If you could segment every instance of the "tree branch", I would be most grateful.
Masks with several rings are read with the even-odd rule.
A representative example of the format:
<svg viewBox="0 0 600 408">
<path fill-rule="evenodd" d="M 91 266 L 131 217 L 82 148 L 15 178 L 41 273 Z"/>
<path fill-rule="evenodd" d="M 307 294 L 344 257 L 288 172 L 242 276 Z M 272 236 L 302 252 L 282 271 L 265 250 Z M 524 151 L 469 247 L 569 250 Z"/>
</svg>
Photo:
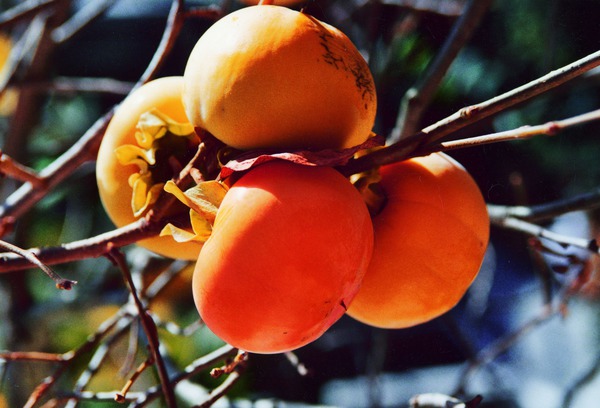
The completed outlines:
<svg viewBox="0 0 600 408">
<path fill-rule="evenodd" d="M 386 147 L 352 160 L 340 170 L 346 175 L 350 175 L 376 167 L 404 160 L 413 152 L 437 141 L 451 133 L 485 118 L 552 89 L 600 65 L 600 51 L 598 51 L 515 89 L 481 103 L 463 108 L 452 115 L 425 128 L 418 133 Z"/>
<path fill-rule="evenodd" d="M 140 299 L 124 255 L 118 248 L 114 248 L 109 251 L 108 256 L 119 268 L 123 275 L 137 309 L 140 320 L 145 333 L 152 356 L 152 359 L 156 367 L 160 381 L 162 390 L 167 408 L 176 408 L 177 406 L 173 388 L 170 385 L 170 381 L 166 367 L 160 351 L 160 343 L 156 326 Z"/>
<path fill-rule="evenodd" d="M 417 127 L 424 111 L 429 105 L 448 69 L 460 51 L 468 41 L 491 5 L 492 0 L 469 0 L 463 12 L 454 25 L 450 34 L 445 41 L 442 47 L 418 82 L 406 92 L 402 101 L 396 124 L 390 135 L 389 142 L 393 143 L 417 131 Z"/>
</svg>

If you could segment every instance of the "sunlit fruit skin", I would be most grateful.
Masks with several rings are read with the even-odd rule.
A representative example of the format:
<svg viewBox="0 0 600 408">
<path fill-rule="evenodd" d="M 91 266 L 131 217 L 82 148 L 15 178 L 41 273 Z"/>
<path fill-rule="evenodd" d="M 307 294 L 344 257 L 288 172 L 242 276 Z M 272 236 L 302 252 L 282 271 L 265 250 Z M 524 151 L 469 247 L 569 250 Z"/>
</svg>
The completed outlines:
<svg viewBox="0 0 600 408">
<path fill-rule="evenodd" d="M 462 297 L 478 273 L 487 246 L 489 235 L 489 220 L 485 202 L 476 183 L 460 164 L 445 154 L 432 154 L 426 157 L 416 158 L 381 168 L 381 184 L 387 196 L 387 204 L 379 214 L 374 217 L 375 244 L 372 259 L 359 292 L 347 311 L 349 315 L 360 321 L 373 326 L 385 328 L 404 328 L 426 322 L 450 310 Z"/>
<path fill-rule="evenodd" d="M 348 180 L 331 168 L 306 166 L 280 161 L 274 161 L 257 166 L 235 183 L 227 193 L 218 211 L 212 234 L 203 247 L 197 262 L 193 280 L 193 289 L 196 306 L 202 318 L 210 329 L 223 340 L 246 351 L 257 353 L 276 353 L 295 349 L 315 340 L 343 315 L 356 293 L 371 256 L 373 244 L 373 230 L 371 220 L 363 200 Z"/>
<path fill-rule="evenodd" d="M 191 52 L 184 74 L 184 104 L 190 121 L 193 125 L 207 130 L 224 143 L 238 149 L 274 148 L 279 149 L 339 149 L 359 145 L 367 139 L 373 126 L 377 103 L 374 82 L 366 62 L 349 39 L 341 31 L 306 14 L 284 7 L 269 5 L 259 5 L 240 9 L 220 19 L 204 33 Z"/>
<path fill-rule="evenodd" d="M 99 192 L 102 203 L 109 217 L 116 226 L 120 227 L 136 221 L 131 206 L 132 189 L 128 182 L 129 176 L 140 169 L 134 165 L 122 165 L 117 159 L 115 149 L 120 146 L 128 144 L 136 144 L 135 135 L 135 129 L 141 114 L 156 108 L 178 122 L 188 122 L 181 100 L 183 78 L 180 76 L 159 78 L 148 83 L 139 88 L 127 97 L 118 107 L 108 126 L 100 146 L 96 166 L 96 175 Z M 201 246 L 196 243 L 177 243 L 169 236 L 146 239 L 138 242 L 139 245 L 161 255 L 178 259 L 196 260 Z"/>
</svg>

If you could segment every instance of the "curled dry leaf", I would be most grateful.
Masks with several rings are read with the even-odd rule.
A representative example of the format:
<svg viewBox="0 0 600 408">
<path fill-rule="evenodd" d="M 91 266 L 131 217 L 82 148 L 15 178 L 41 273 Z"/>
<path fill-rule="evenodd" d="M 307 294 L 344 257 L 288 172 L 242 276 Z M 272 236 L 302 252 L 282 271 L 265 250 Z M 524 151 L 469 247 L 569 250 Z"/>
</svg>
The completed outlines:
<svg viewBox="0 0 600 408">
<path fill-rule="evenodd" d="M 271 152 L 263 150 L 245 152 L 224 164 L 219 175 L 218 179 L 225 179 L 233 175 L 238 172 L 244 172 L 257 165 L 273 160 L 283 160 L 290 161 L 297 164 L 313 166 L 326 166 L 335 167 L 344 165 L 359 151 L 384 145 L 385 140 L 383 136 L 372 133 L 370 137 L 362 144 L 349 148 L 340 150 L 326 149 L 317 151 L 307 150 L 303 150 L 288 152 Z"/>
<path fill-rule="evenodd" d="M 180 228 L 172 224 L 167 224 L 160 233 L 161 236 L 171 235 L 177 242 L 197 241 L 202 243 L 206 241 L 212 232 L 212 227 L 219 207 L 228 189 L 226 185 L 221 182 L 214 180 L 202 182 L 184 192 L 172 180 L 165 183 L 164 190 L 169 193 L 173 194 L 177 199 L 190 208 L 190 220 L 192 228 L 192 232 Z"/>
</svg>

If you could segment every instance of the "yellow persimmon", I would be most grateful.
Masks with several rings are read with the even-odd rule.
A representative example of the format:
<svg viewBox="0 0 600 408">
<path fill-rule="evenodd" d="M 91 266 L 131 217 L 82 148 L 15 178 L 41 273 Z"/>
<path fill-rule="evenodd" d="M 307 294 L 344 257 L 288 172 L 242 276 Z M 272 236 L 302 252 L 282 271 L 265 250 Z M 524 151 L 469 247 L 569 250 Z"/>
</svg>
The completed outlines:
<svg viewBox="0 0 600 408">
<path fill-rule="evenodd" d="M 277 149 L 301 149 L 346 148 L 361 144 L 368 138 L 374 123 L 376 108 L 376 92 L 372 76 L 364 59 L 349 39 L 341 31 L 306 14 L 284 7 L 269 5 L 260 5 L 243 8 L 220 19 L 203 34 L 192 51 L 185 69 L 183 101 L 190 121 L 194 126 L 207 130 L 227 145 L 240 149 L 272 148 Z"/>
<path fill-rule="evenodd" d="M 181 100 L 182 77 L 165 77 L 147 83 L 128 96 L 117 109 L 107 128 L 98 153 L 96 168 L 97 183 L 101 200 L 107 213 L 115 225 L 120 227 L 130 223 L 145 215 L 150 209 L 163 189 L 164 183 L 177 175 L 178 169 L 174 162 L 178 162 L 180 166 L 184 166 L 196 150 L 199 141 L 186 117 Z M 139 245 L 164 256 L 191 260 L 196 259 L 202 244 L 192 239 L 188 242 L 176 242 L 171 236 L 152 238 L 140 241 Z M 179 210 L 185 215 L 189 210 L 181 204 Z"/>
</svg>

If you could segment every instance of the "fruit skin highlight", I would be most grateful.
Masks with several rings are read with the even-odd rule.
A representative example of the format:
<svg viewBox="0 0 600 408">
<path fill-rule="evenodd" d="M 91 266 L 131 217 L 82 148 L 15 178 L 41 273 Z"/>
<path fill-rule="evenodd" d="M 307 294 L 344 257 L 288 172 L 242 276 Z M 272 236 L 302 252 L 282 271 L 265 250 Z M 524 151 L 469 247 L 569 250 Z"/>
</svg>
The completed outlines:
<svg viewBox="0 0 600 408">
<path fill-rule="evenodd" d="M 142 114 L 156 108 L 174 120 L 183 123 L 187 121 L 181 98 L 183 80 L 181 76 L 160 78 L 149 82 L 136 90 L 125 99 L 117 109 L 107 128 L 99 149 L 96 166 L 96 175 L 100 198 L 109 217 L 116 226 L 120 227 L 132 223 L 141 217 L 134 217 L 131 205 L 132 188 L 129 184 L 128 180 L 131 175 L 140 169 L 134 165 L 122 165 L 117 158 L 115 151 L 117 147 L 125 145 L 133 145 L 137 143 L 135 138 L 136 126 Z M 175 242 L 172 237 L 156 237 L 138 241 L 139 245 L 161 255 L 173 258 L 196 260 L 201 246 L 195 242 L 182 243 Z M 182 208 L 183 212 L 187 214 L 187 208 Z"/>
<path fill-rule="evenodd" d="M 298 348 L 318 338 L 343 315 L 356 293 L 371 256 L 373 241 L 372 222 L 361 196 L 347 179 L 331 168 L 307 166 L 281 161 L 272 161 L 254 167 L 231 187 L 218 210 L 211 237 L 204 245 L 197 262 L 193 280 L 194 299 L 202 319 L 217 336 L 232 345 L 246 351 L 258 353 L 278 353 Z"/>
<path fill-rule="evenodd" d="M 450 310 L 462 297 L 478 273 L 489 240 L 489 218 L 484 200 L 476 183 L 461 165 L 447 155 L 435 153 L 425 157 L 416 158 L 381 168 L 381 184 L 387 196 L 387 203 L 381 212 L 374 217 L 375 245 L 371 262 L 359 292 L 348 309 L 348 315 L 364 323 L 381 328 L 404 328 L 426 322 Z"/>
<path fill-rule="evenodd" d="M 226 144 L 238 149 L 338 149 L 352 147 L 363 143 L 369 136 L 374 123 L 377 102 L 374 82 L 366 62 L 352 43 L 341 31 L 306 14 L 280 6 L 258 5 L 243 8 L 227 15 L 211 26 L 198 41 L 191 53 L 185 69 L 183 101 L 190 121 L 194 126 L 207 130 Z"/>
</svg>

